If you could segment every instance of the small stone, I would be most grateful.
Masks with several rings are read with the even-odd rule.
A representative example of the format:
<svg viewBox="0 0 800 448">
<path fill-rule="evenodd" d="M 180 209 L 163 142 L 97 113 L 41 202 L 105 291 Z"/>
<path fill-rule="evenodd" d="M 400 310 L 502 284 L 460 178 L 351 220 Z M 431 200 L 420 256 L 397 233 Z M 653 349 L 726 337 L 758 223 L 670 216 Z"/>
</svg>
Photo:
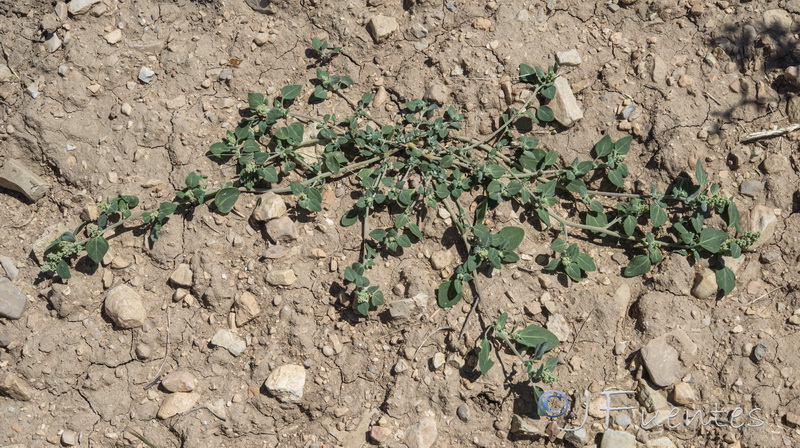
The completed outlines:
<svg viewBox="0 0 800 448">
<path fill-rule="evenodd" d="M 569 431 L 565 433 L 564 439 L 568 442 L 577 447 L 581 447 L 585 445 L 588 441 L 588 436 L 587 432 L 585 428 L 580 428 L 574 431 Z"/>
<path fill-rule="evenodd" d="M 176 287 L 189 288 L 193 285 L 193 272 L 189 264 L 182 263 L 178 265 L 174 272 L 171 274 L 170 279 L 171 283 Z"/>
<path fill-rule="evenodd" d="M 396 374 L 400 374 L 408 370 L 409 367 L 407 362 L 405 360 L 401 359 L 394 365 L 393 369 L 395 373 Z"/>
<path fill-rule="evenodd" d="M 269 34 L 265 32 L 260 32 L 254 37 L 253 41 L 256 45 L 261 46 L 265 45 L 269 40 Z"/>
<path fill-rule="evenodd" d="M 579 53 L 576 49 L 572 49 L 564 52 L 556 52 L 556 58 L 559 65 L 568 66 L 578 66 L 583 62 Z"/>
<path fill-rule="evenodd" d="M 232 74 L 233 74 L 231 70 L 223 70 L 218 74 L 218 79 L 221 81 L 225 81 L 229 80 L 232 76 Z"/>
<path fill-rule="evenodd" d="M 440 105 L 444 105 L 449 101 L 450 95 L 450 90 L 446 85 L 436 83 L 429 86 L 426 90 L 423 96 L 424 99 Z"/>
<path fill-rule="evenodd" d="M 772 9 L 764 12 L 762 15 L 763 20 L 768 32 L 774 33 L 779 32 L 791 32 L 793 23 L 792 15 L 788 12 L 782 9 Z"/>
<path fill-rule="evenodd" d="M 537 422 L 531 421 L 520 416 L 515 414 L 512 419 L 511 424 L 510 431 L 515 434 L 521 435 L 527 437 L 538 436 L 542 436 L 544 433 L 537 424 Z"/>
<path fill-rule="evenodd" d="M 100 0 L 71 0 L 68 5 L 68 12 L 73 15 L 79 15 L 87 13 L 94 5 L 100 2 Z"/>
<path fill-rule="evenodd" d="M 297 227 L 291 218 L 287 216 L 285 216 L 268 221 L 265 227 L 268 235 L 276 242 L 284 242 L 297 240 L 298 236 L 298 232 Z"/>
<path fill-rule="evenodd" d="M 627 345 L 624 341 L 620 341 L 615 344 L 613 351 L 615 355 L 622 355 L 626 352 L 627 346 Z"/>
<path fill-rule="evenodd" d="M 796 326 L 800 326 L 800 316 L 796 315 L 792 315 L 788 320 L 788 323 Z"/>
<path fill-rule="evenodd" d="M 684 88 L 686 88 L 694 86 L 695 82 L 694 78 L 688 75 L 684 74 L 679 77 L 678 82 L 678 86 Z"/>
<path fill-rule="evenodd" d="M 58 1 L 54 8 L 57 19 L 62 22 L 66 20 L 68 16 L 68 8 L 65 2 L 61 1 Z"/>
<path fill-rule="evenodd" d="M 197 379 L 193 374 L 187 371 L 180 370 L 174 371 L 164 376 L 161 382 L 162 387 L 171 393 L 180 392 L 191 392 L 197 387 Z"/>
<path fill-rule="evenodd" d="M 425 417 L 408 429 L 406 436 L 406 441 L 409 448 L 428 448 L 432 447 L 438 435 L 436 420 L 431 417 Z"/>
<path fill-rule="evenodd" d="M 551 314 L 548 318 L 546 326 L 548 330 L 556 336 L 560 342 L 565 342 L 569 339 L 570 329 L 569 324 L 567 320 L 563 315 L 559 314 Z"/>
<path fill-rule="evenodd" d="M 646 448 L 677 448 L 674 442 L 672 442 L 666 435 L 661 437 L 648 440 L 645 444 Z"/>
<path fill-rule="evenodd" d="M 104 304 L 105 312 L 115 325 L 121 328 L 125 329 L 141 327 L 146 319 L 146 311 L 142 302 L 141 296 L 133 289 L 126 285 L 120 285 L 108 291 Z"/>
<path fill-rule="evenodd" d="M 261 312 L 256 296 L 246 290 L 237 298 L 235 303 L 236 321 L 237 326 L 243 325 L 255 319 Z"/>
<path fill-rule="evenodd" d="M 21 193 L 31 201 L 36 202 L 43 198 L 50 190 L 49 184 L 43 179 L 31 171 L 19 162 L 13 159 L 0 160 L 0 187 L 16 191 Z M 39 256 L 38 260 L 43 260 Z"/>
<path fill-rule="evenodd" d="M 333 356 L 335 353 L 333 348 L 327 345 L 326 345 L 322 347 L 322 352 L 324 356 L 329 357 Z"/>
<path fill-rule="evenodd" d="M 794 428 L 800 428 L 800 416 L 794 413 L 790 412 L 789 412 L 784 416 L 784 420 L 787 426 Z"/>
<path fill-rule="evenodd" d="M 30 401 L 33 397 L 32 389 L 25 380 L 10 372 L 6 372 L 0 379 L 0 393 L 16 400 L 25 401 Z"/>
<path fill-rule="evenodd" d="M 470 410 L 469 406 L 465 403 L 461 403 L 463 404 L 459 405 L 456 411 L 456 414 L 460 420 L 466 422 L 470 420 Z"/>
<path fill-rule="evenodd" d="M 247 346 L 246 341 L 244 340 L 231 330 L 227 329 L 222 329 L 217 331 L 210 341 L 212 345 L 227 349 L 233 356 L 239 356 L 243 353 Z"/>
<path fill-rule="evenodd" d="M 44 44 L 45 47 L 49 53 L 53 53 L 61 48 L 62 42 L 58 35 L 54 33 L 51 38 L 45 41 Z"/>
<path fill-rule="evenodd" d="M 679 381 L 683 375 L 684 366 L 689 365 L 689 361 L 697 353 L 697 346 L 683 330 L 679 329 L 649 341 L 641 350 L 641 357 L 653 383 L 661 387 L 667 387 Z"/>
<path fill-rule="evenodd" d="M 637 444 L 636 437 L 632 434 L 622 431 L 607 429 L 602 437 L 602 441 L 599 448 L 636 448 Z"/>
<path fill-rule="evenodd" d="M 385 427 L 376 425 L 370 428 L 369 436 L 372 441 L 379 445 L 385 445 L 389 441 L 392 434 L 392 429 Z"/>
<path fill-rule="evenodd" d="M 66 446 L 75 446 L 78 442 L 78 435 L 76 431 L 70 430 L 64 430 L 61 435 L 61 443 Z"/>
<path fill-rule="evenodd" d="M 449 250 L 442 250 L 434 252 L 431 256 L 430 260 L 432 267 L 436 270 L 441 270 L 447 267 L 452 263 L 453 259 L 453 253 Z"/>
<path fill-rule="evenodd" d="M 487 31 L 491 30 L 492 26 L 492 22 L 490 19 L 484 18 L 475 18 L 472 23 L 472 27 L 478 30 Z"/>
<path fill-rule="evenodd" d="M 698 401 L 697 395 L 691 384 L 684 382 L 680 382 L 676 384 L 672 392 L 672 398 L 675 403 L 684 406 L 694 404 Z"/>
<path fill-rule="evenodd" d="M 110 44 L 113 45 L 120 42 L 123 38 L 123 34 L 121 29 L 116 28 L 112 31 L 104 35 L 105 40 Z"/>
<path fill-rule="evenodd" d="M 790 123 L 800 123 L 800 96 L 793 95 L 788 98 L 786 108 L 786 113 L 789 119 Z M 797 78 L 800 83 L 800 76 Z M 797 71 L 800 73 L 800 70 Z"/>
<path fill-rule="evenodd" d="M 187 393 L 183 392 L 177 392 L 167 396 L 160 406 L 157 412 L 157 417 L 161 419 L 166 419 L 176 415 L 181 414 L 190 410 L 194 407 L 199 400 L 200 396 L 198 393 L 192 392 Z"/>
<path fill-rule="evenodd" d="M 790 167 L 790 163 L 787 157 L 781 154 L 774 154 L 776 155 L 771 155 L 766 158 L 763 163 L 763 167 L 764 171 L 768 174 L 779 174 L 785 171 Z"/>
<path fill-rule="evenodd" d="M 371 107 L 379 107 L 383 105 L 387 101 L 388 97 L 388 93 L 384 86 L 379 86 L 376 91 L 375 95 L 371 103 Z M 337 190 L 336 196 L 341 197 Z"/>
<path fill-rule="evenodd" d="M 132 106 L 128 103 L 123 103 L 121 106 L 121 113 L 127 116 L 130 116 L 132 112 Z"/>
<path fill-rule="evenodd" d="M 267 390 L 280 401 L 284 403 L 299 403 L 303 397 L 303 391 L 306 378 L 306 372 L 304 367 L 299 365 L 290 364 L 281 366 L 271 372 L 264 384 Z"/>
<path fill-rule="evenodd" d="M 760 196 L 763 191 L 764 185 L 762 182 L 753 180 L 743 182 L 740 186 L 740 192 L 743 196 L 747 196 L 752 198 L 756 198 Z"/>
<path fill-rule="evenodd" d="M 148 344 L 140 343 L 136 346 L 135 353 L 138 359 L 143 360 L 148 359 L 152 357 L 152 348 Z"/>
<path fill-rule="evenodd" d="M 754 232 L 759 232 L 760 236 L 756 242 L 750 246 L 753 251 L 770 241 L 771 241 L 776 229 L 778 222 L 778 218 L 776 215 L 774 210 L 762 205 L 757 205 L 751 209 L 750 216 L 750 230 Z"/>
<path fill-rule="evenodd" d="M 283 270 L 278 270 L 270 271 L 266 276 L 266 280 L 270 285 L 277 286 L 290 286 L 296 282 L 297 278 L 293 270 L 291 269 L 287 269 Z"/>
<path fill-rule="evenodd" d="M 376 44 L 380 43 L 399 28 L 399 24 L 395 18 L 381 15 L 371 17 L 368 23 L 367 28 L 373 39 Z"/>
<path fill-rule="evenodd" d="M 759 342 L 753 350 L 753 355 L 757 362 L 759 362 L 763 360 L 766 356 L 768 348 L 767 344 L 763 342 Z"/>
<path fill-rule="evenodd" d="M 153 80 L 152 79 L 155 74 L 155 72 L 151 69 L 149 67 L 144 66 L 142 67 L 141 67 L 138 75 L 138 79 L 142 82 L 145 83 L 149 83 Z"/>
<path fill-rule="evenodd" d="M 414 23 L 411 28 L 411 31 L 414 36 L 418 39 L 420 39 L 424 38 L 428 35 L 429 31 L 428 30 L 423 24 L 419 23 Z"/>
<path fill-rule="evenodd" d="M 180 95 L 170 99 L 165 100 L 165 105 L 168 110 L 174 110 L 178 109 L 182 107 L 186 104 L 187 100 L 185 95 Z"/>
<path fill-rule="evenodd" d="M 440 369 L 445 365 L 446 359 L 444 354 L 440 352 L 436 352 L 431 360 L 431 364 L 434 370 L 438 370 Z"/>
<path fill-rule="evenodd" d="M 14 320 L 21 318 L 25 309 L 27 302 L 27 296 L 21 291 L 8 278 L 2 277 L 0 279 L 0 316 Z"/>
<path fill-rule="evenodd" d="M 614 420 L 615 424 L 624 429 L 631 425 L 631 419 L 629 415 L 625 413 L 620 413 L 615 416 Z"/>
<path fill-rule="evenodd" d="M 699 299 L 708 299 L 716 296 L 718 289 L 716 282 L 716 275 L 711 269 L 705 268 L 697 274 L 694 285 L 691 291 L 692 295 Z"/>
<path fill-rule="evenodd" d="M 577 102 L 569 83 L 565 78 L 560 76 L 555 80 L 554 84 L 557 93 L 549 105 L 552 109 L 556 120 L 562 125 L 566 127 L 570 127 L 576 122 L 583 118 L 583 112 Z"/>
<path fill-rule="evenodd" d="M 5 277 L 13 281 L 18 277 L 19 271 L 14 262 L 10 257 L 0 256 L 0 265 L 5 273 Z"/>
<path fill-rule="evenodd" d="M 251 218 L 256 222 L 264 222 L 278 218 L 286 215 L 287 209 L 284 201 L 280 196 L 272 192 L 268 192 L 260 196 L 256 206 L 251 215 Z"/>
</svg>

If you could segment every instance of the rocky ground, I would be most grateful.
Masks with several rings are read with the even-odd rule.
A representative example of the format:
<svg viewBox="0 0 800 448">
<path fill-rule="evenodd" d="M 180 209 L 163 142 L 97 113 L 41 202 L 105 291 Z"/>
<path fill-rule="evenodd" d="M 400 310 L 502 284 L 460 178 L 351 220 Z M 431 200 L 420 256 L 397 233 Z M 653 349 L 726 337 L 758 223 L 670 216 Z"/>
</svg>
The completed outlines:
<svg viewBox="0 0 800 448">
<path fill-rule="evenodd" d="M 146 446 L 137 433 L 159 447 L 355 447 L 373 445 L 416 448 L 457 446 L 744 447 L 794 446 L 800 439 L 800 346 L 798 133 L 747 141 L 749 133 L 800 124 L 799 2 L 670 0 L 546 1 L 317 0 L 261 2 L 257 12 L 243 0 L 82 0 L 37 2 L 0 0 L 0 180 L 0 266 L 0 446 Z M 702 159 L 714 181 L 739 202 L 745 226 L 764 233 L 756 248 L 736 266 L 737 288 L 723 300 L 714 299 L 705 267 L 672 256 L 644 279 L 619 275 L 628 260 L 622 249 L 586 244 L 600 269 L 579 285 L 565 285 L 533 260 L 549 253 L 550 235 L 528 231 L 517 266 L 481 280 L 487 301 L 461 341 L 449 328 L 461 328 L 469 304 L 440 311 L 432 297 L 443 272 L 456 266 L 457 250 L 444 218 L 426 217 L 426 240 L 377 270 L 391 310 L 358 319 L 333 287 L 358 255 L 358 230 L 337 225 L 351 198 L 325 191 L 324 211 L 306 220 L 297 216 L 292 197 L 269 225 L 286 240 L 279 250 L 267 243 L 262 227 L 249 220 L 257 198 L 243 200 L 237 214 L 221 216 L 202 207 L 189 219 L 171 218 L 153 249 L 143 247 L 143 234 L 126 230 L 111 239 L 111 250 L 95 273 L 80 267 L 68 282 L 40 275 L 37 260 L 49 236 L 65 225 L 74 226 L 95 202 L 121 193 L 138 195 L 148 206 L 169 198 L 193 170 L 220 184 L 227 174 L 203 154 L 237 123 L 249 91 L 273 93 L 286 84 L 304 84 L 312 75 L 305 50 L 314 36 L 345 47 L 330 69 L 355 79 L 357 93 L 376 92 L 383 100 L 371 113 L 390 121 L 405 100 L 423 96 L 465 110 L 468 135 L 488 135 L 506 106 L 503 86 L 521 64 L 551 65 L 557 53 L 571 51 L 562 72 L 584 117 L 569 127 L 557 125 L 538 132 L 545 146 L 559 151 L 563 160 L 585 155 L 602 134 L 636 136 L 629 162 L 635 183 L 664 185 Z M 548 327 L 561 338 L 557 389 L 570 395 L 576 410 L 554 421 L 563 428 L 581 424 L 587 390 L 588 416 L 582 430 L 568 433 L 534 417 L 531 391 L 513 355 L 501 353 L 501 367 L 477 379 L 473 348 L 484 324 L 500 313 Z M 605 391 L 637 391 L 614 396 L 610 403 L 631 410 L 605 412 Z M 703 421 L 685 424 L 685 410 L 703 412 Z M 501 223 L 515 219 L 510 210 L 493 217 Z M 328 188 L 351 188 L 347 180 Z"/>
</svg>

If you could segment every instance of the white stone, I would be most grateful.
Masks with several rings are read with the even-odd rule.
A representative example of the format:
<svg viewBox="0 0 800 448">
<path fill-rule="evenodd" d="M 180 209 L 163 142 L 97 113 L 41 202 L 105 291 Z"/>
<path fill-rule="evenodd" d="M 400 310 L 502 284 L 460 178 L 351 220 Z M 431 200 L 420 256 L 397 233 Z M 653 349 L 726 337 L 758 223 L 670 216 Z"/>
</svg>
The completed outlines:
<svg viewBox="0 0 800 448">
<path fill-rule="evenodd" d="M 61 39 L 59 38 L 57 34 L 53 34 L 53 36 L 49 39 L 44 42 L 45 47 L 50 54 L 56 51 L 61 47 L 62 43 Z"/>
<path fill-rule="evenodd" d="M 243 325 L 248 322 L 256 318 L 261 312 L 256 296 L 246 290 L 237 298 L 235 303 L 236 321 L 237 326 Z"/>
<path fill-rule="evenodd" d="M 123 37 L 122 30 L 121 30 L 117 28 L 110 32 L 104 35 L 105 40 L 110 44 L 115 44 L 121 41 Z"/>
<path fill-rule="evenodd" d="M 0 277 L 0 317 L 11 319 L 21 319 L 27 303 L 27 296 L 15 285 L 7 278 L 3 277 Z"/>
<path fill-rule="evenodd" d="M 197 379 L 193 374 L 187 371 L 178 370 L 170 373 L 163 377 L 161 384 L 166 390 L 173 393 L 178 392 L 191 392 L 197 387 Z"/>
<path fill-rule="evenodd" d="M 221 329 L 215 333 L 211 340 L 212 345 L 227 349 L 233 356 L 240 356 L 247 346 L 246 341 L 244 340 L 231 330 L 227 329 Z"/>
<path fill-rule="evenodd" d="M 290 364 L 278 367 L 270 374 L 264 384 L 267 390 L 280 401 L 286 403 L 296 403 L 303 399 L 303 391 L 306 379 L 306 372 L 304 367 L 299 365 Z"/>
<path fill-rule="evenodd" d="M 566 66 L 578 66 L 583 62 L 579 53 L 576 49 L 572 49 L 564 52 L 557 52 L 556 55 L 557 62 L 561 65 Z"/>
<path fill-rule="evenodd" d="M 556 95 L 548 105 L 554 110 L 555 120 L 565 127 L 569 127 L 583 118 L 583 112 L 578 104 L 573 92 L 567 80 L 563 77 L 558 77 L 554 83 L 556 90 Z"/>
<path fill-rule="evenodd" d="M 696 345 L 683 330 L 677 329 L 669 333 L 649 341 L 641 350 L 642 360 L 653 383 L 661 387 L 667 387 L 680 381 L 698 349 Z"/>
<path fill-rule="evenodd" d="M 130 116 L 132 112 L 132 106 L 128 103 L 123 103 L 121 106 L 121 113 L 127 116 Z"/>
<path fill-rule="evenodd" d="M 409 428 L 406 435 L 406 441 L 409 448 L 428 448 L 432 447 L 438 435 L 436 420 L 430 416 L 423 418 L 417 423 Z"/>
<path fill-rule="evenodd" d="M 644 445 L 648 448 L 677 448 L 676 444 L 667 437 L 663 435 L 663 437 L 656 438 L 648 440 Z"/>
<path fill-rule="evenodd" d="M 157 417 L 161 419 L 166 419 L 171 417 L 188 411 L 192 409 L 198 401 L 200 397 L 199 393 L 192 392 L 186 393 L 182 392 L 179 392 L 168 395 L 162 403 L 157 413 Z"/>
<path fill-rule="evenodd" d="M 155 74 L 155 72 L 151 69 L 148 67 L 145 66 L 141 67 L 138 75 L 138 79 L 143 82 L 145 83 L 149 83 L 152 79 Z"/>
<path fill-rule="evenodd" d="M 100 0 L 71 0 L 68 5 L 68 12 L 73 15 L 79 15 L 87 13 L 91 8 L 94 4 L 100 3 Z"/>
<path fill-rule="evenodd" d="M 141 296 L 133 289 L 126 285 L 120 285 L 108 291 L 105 301 L 105 312 L 115 325 L 121 328 L 137 328 L 143 325 L 146 318 L 146 311 L 142 302 Z"/>
<path fill-rule="evenodd" d="M 570 332 L 569 322 L 567 320 L 563 315 L 559 314 L 553 314 L 549 316 L 549 317 L 546 325 L 547 329 L 557 337 L 560 342 L 565 342 L 568 340 Z"/>
<path fill-rule="evenodd" d="M 256 45 L 261 46 L 265 44 L 269 41 L 269 34 L 265 32 L 260 32 L 255 36 L 253 40 Z"/>
<path fill-rule="evenodd" d="M 256 222 L 263 222 L 282 217 L 282 216 L 286 215 L 287 209 L 284 201 L 280 196 L 272 192 L 268 192 L 260 196 L 251 217 Z"/>
<path fill-rule="evenodd" d="M 277 286 L 289 286 L 295 283 L 297 279 L 296 275 L 292 269 L 288 269 L 284 270 L 278 270 L 270 271 L 266 276 L 266 280 L 270 285 Z"/>
<path fill-rule="evenodd" d="M 636 448 L 637 444 L 636 437 L 632 434 L 622 431 L 610 430 L 609 428 L 603 435 L 600 448 Z"/>
<path fill-rule="evenodd" d="M 443 250 L 434 252 L 431 256 L 430 259 L 431 264 L 434 269 L 439 270 L 443 269 L 447 267 L 452 263 L 453 259 L 453 253 L 449 250 Z"/>
<path fill-rule="evenodd" d="M 750 211 L 750 230 L 754 232 L 760 232 L 760 236 L 756 242 L 751 247 L 751 249 L 756 249 L 771 241 L 777 226 L 778 219 L 773 209 L 767 207 L 762 205 L 757 205 Z"/>
<path fill-rule="evenodd" d="M 173 285 L 180 287 L 187 288 L 191 288 L 193 281 L 193 272 L 188 264 L 183 263 L 178 265 L 174 272 L 171 274 L 170 279 Z"/>
<path fill-rule="evenodd" d="M 376 15 L 371 18 L 367 24 L 367 28 L 376 44 L 380 43 L 400 27 L 395 18 L 381 15 Z"/>
</svg>

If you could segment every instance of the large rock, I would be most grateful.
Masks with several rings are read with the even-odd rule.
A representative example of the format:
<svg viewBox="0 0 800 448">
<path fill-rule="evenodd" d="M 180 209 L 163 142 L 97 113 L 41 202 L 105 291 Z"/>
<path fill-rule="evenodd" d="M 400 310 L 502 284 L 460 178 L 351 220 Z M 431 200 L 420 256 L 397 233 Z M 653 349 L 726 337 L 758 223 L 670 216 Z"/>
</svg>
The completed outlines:
<svg viewBox="0 0 800 448">
<path fill-rule="evenodd" d="M 776 229 L 778 222 L 778 218 L 775 213 L 774 209 L 761 205 L 757 205 L 750 211 L 750 230 L 754 232 L 760 232 L 760 236 L 756 242 L 750 248 L 754 250 L 771 241 Z"/>
<path fill-rule="evenodd" d="M 637 444 L 636 437 L 632 434 L 623 431 L 611 430 L 609 429 L 603 434 L 600 448 L 636 448 Z"/>
<path fill-rule="evenodd" d="M 157 413 L 157 417 L 161 419 L 166 419 L 171 417 L 188 411 L 192 409 L 198 401 L 200 397 L 199 393 L 192 392 L 188 393 L 179 392 L 168 395 L 162 403 Z"/>
<path fill-rule="evenodd" d="M 376 44 L 382 42 L 390 35 L 399 28 L 399 24 L 395 18 L 381 15 L 376 15 L 371 18 L 367 24 L 367 28 L 373 39 Z"/>
<path fill-rule="evenodd" d="M 16 191 L 21 193 L 33 202 L 38 201 L 49 192 L 50 186 L 40 177 L 15 160 L 11 159 L 0 159 L 0 187 Z"/>
<path fill-rule="evenodd" d="M 669 333 L 654 339 L 647 343 L 641 350 L 642 359 L 652 381 L 660 387 L 667 387 L 678 382 L 683 376 L 685 371 L 692 363 L 693 359 L 697 352 L 698 347 L 683 330 L 677 329 Z"/>
<path fill-rule="evenodd" d="M 266 389 L 280 401 L 286 403 L 298 403 L 303 397 L 303 391 L 306 379 L 306 372 L 304 366 L 290 364 L 278 367 L 271 373 L 265 382 Z"/>
<path fill-rule="evenodd" d="M 174 371 L 164 376 L 161 382 L 162 387 L 168 391 L 173 393 L 178 392 L 191 392 L 197 387 L 197 379 L 193 374 L 187 371 L 179 370 L 178 371 Z"/>
<path fill-rule="evenodd" d="M 549 104 L 554 113 L 555 120 L 565 127 L 569 127 L 583 118 L 583 112 L 576 99 L 568 81 L 562 77 L 558 77 L 554 83 L 556 90 L 556 95 Z"/>
<path fill-rule="evenodd" d="M 31 401 L 33 394 L 31 388 L 25 380 L 12 373 L 8 372 L 0 376 L 0 393 L 17 400 L 24 401 Z"/>
<path fill-rule="evenodd" d="M 14 285 L 9 279 L 2 277 L 4 278 L 0 278 L 0 317 L 3 317 L 11 319 L 18 319 L 22 317 L 27 301 L 27 296 Z"/>
<path fill-rule="evenodd" d="M 146 319 L 146 313 L 141 296 L 133 289 L 126 285 L 120 285 L 108 291 L 105 301 L 105 312 L 115 325 L 121 328 L 134 328 L 141 327 Z"/>
<path fill-rule="evenodd" d="M 234 356 L 240 356 L 247 347 L 246 341 L 244 340 L 231 330 L 225 329 L 221 329 L 212 337 L 211 342 L 212 345 L 225 348 Z"/>
<path fill-rule="evenodd" d="M 178 287 L 189 288 L 192 286 L 193 276 L 193 272 L 189 264 L 182 263 L 178 265 L 174 272 L 170 275 L 170 280 L 172 284 Z"/>
<path fill-rule="evenodd" d="M 256 296 L 249 292 L 245 291 L 235 299 L 236 323 L 237 326 L 241 326 L 254 319 L 259 315 L 261 311 Z"/>
<path fill-rule="evenodd" d="M 280 196 L 272 192 L 268 192 L 260 196 L 257 204 L 251 216 L 254 222 L 264 222 L 279 218 L 287 214 L 287 209 L 284 201 Z"/>
<path fill-rule="evenodd" d="M 408 429 L 406 437 L 406 441 L 409 448 L 428 448 L 432 447 L 438 435 L 436 420 L 431 417 L 425 417 Z"/>
<path fill-rule="evenodd" d="M 68 10 L 70 14 L 75 15 L 79 15 L 87 13 L 91 9 L 94 4 L 100 3 L 100 0 L 71 0 L 68 5 Z"/>
<path fill-rule="evenodd" d="M 266 278 L 267 283 L 274 286 L 289 286 L 295 283 L 297 279 L 296 275 L 292 269 L 286 269 L 284 270 L 274 270 L 267 273 Z"/>
</svg>

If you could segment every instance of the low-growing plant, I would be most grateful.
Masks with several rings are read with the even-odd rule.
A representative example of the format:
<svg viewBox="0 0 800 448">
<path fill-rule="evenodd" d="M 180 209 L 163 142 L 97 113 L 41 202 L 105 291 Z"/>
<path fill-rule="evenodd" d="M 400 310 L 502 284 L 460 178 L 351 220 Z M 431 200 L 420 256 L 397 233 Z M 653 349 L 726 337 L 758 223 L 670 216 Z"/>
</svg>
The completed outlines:
<svg viewBox="0 0 800 448">
<path fill-rule="evenodd" d="M 139 201 L 135 196 L 118 196 L 99 204 L 100 216 L 49 244 L 41 268 L 67 280 L 70 276 L 69 261 L 84 250 L 92 261 L 99 264 L 109 247 L 105 235 L 122 224 L 140 218 L 154 244 L 168 219 L 206 203 L 224 215 L 232 211 L 242 193 L 275 193 L 295 195 L 297 207 L 313 213 L 323 210 L 322 190 L 329 181 L 354 176 L 357 198 L 340 220 L 342 226 L 361 225 L 361 256 L 343 271 L 354 309 L 363 315 L 384 303 L 384 295 L 368 274 L 379 258 L 398 255 L 425 237 L 419 226 L 424 216 L 443 207 L 460 235 L 463 257 L 450 276 L 441 283 L 436 294 L 440 307 L 450 307 L 460 302 L 470 281 L 474 287 L 473 311 L 480 300 L 479 276 L 520 260 L 516 251 L 526 235 L 522 226 L 493 227 L 486 217 L 502 203 L 510 202 L 522 222 L 531 223 L 526 228 L 556 234 L 551 247 L 555 254 L 543 270 L 563 273 L 577 283 L 596 270 L 596 264 L 574 236 L 575 231 L 597 244 L 621 246 L 634 255 L 621 273 L 626 276 L 644 275 L 670 251 L 693 260 L 707 259 L 722 293 L 727 295 L 735 285 L 735 275 L 725 264 L 724 256 L 737 257 L 753 243 L 759 234 L 739 231 L 740 216 L 732 197 L 723 197 L 698 160 L 693 178 L 678 176 L 663 193 L 653 186 L 649 193 L 630 192 L 624 183 L 630 172 L 625 160 L 633 144 L 630 135 L 614 140 L 606 134 L 590 149 L 588 159 L 561 163 L 559 153 L 542 146 L 538 138 L 515 133 L 515 124 L 523 117 L 542 127 L 555 118 L 548 103 L 556 96 L 557 67 L 542 68 L 520 65 L 518 81 L 532 91 L 525 103 L 503 114 L 495 131 L 479 141 L 463 133 L 464 115 L 451 106 L 444 108 L 421 99 L 406 101 L 399 121 L 386 124 L 371 116 L 368 109 L 374 95 L 367 93 L 354 102 L 344 93 L 354 85 L 350 77 L 333 75 L 324 69 L 342 49 L 330 48 L 326 41 L 314 40 L 311 50 L 317 67 L 309 102 L 322 102 L 338 96 L 352 107 L 351 115 L 312 117 L 291 110 L 306 90 L 300 85 L 286 85 L 272 101 L 260 93 L 250 93 L 246 112 L 236 128 L 209 149 L 208 156 L 222 164 L 235 165 L 237 174 L 220 187 L 204 186 L 205 177 L 191 172 L 172 200 L 135 214 Z M 494 326 L 494 335 L 502 339 L 519 333 Z"/>
</svg>

